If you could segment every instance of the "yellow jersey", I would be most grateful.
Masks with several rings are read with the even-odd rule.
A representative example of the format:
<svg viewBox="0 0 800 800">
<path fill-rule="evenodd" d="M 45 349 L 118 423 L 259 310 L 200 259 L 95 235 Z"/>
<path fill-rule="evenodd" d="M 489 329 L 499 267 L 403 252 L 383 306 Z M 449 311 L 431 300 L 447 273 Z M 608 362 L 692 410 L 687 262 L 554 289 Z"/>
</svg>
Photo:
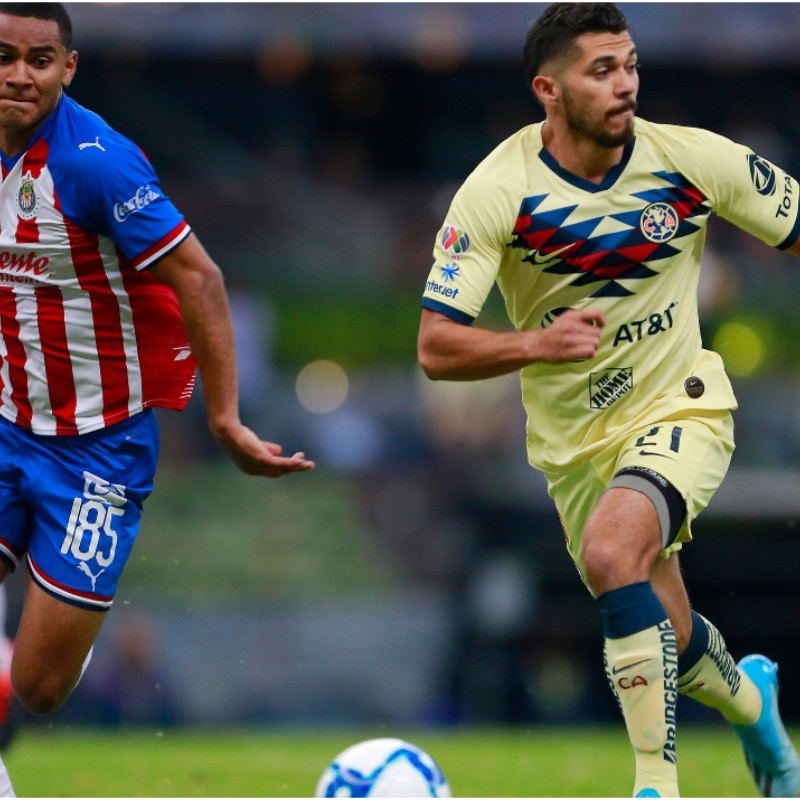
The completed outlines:
<svg viewBox="0 0 800 800">
<path fill-rule="evenodd" d="M 712 211 L 773 247 L 788 248 L 800 234 L 797 181 L 750 149 L 706 130 L 635 120 L 635 136 L 624 148 L 622 159 L 598 185 L 564 170 L 542 144 L 542 122 L 527 126 L 500 144 L 472 173 L 457 192 L 435 244 L 433 265 L 423 293 L 422 306 L 469 325 L 477 318 L 495 281 L 503 297 L 509 318 L 517 331 L 546 327 L 567 309 L 600 308 L 606 319 L 598 351 L 592 359 L 559 364 L 534 363 L 521 370 L 522 397 L 527 414 L 528 455 L 532 465 L 550 474 L 590 459 L 612 441 L 641 426 L 705 410 L 734 409 L 737 404 L 720 356 L 702 348 L 697 305 L 697 288 L 708 219 Z"/>
</svg>

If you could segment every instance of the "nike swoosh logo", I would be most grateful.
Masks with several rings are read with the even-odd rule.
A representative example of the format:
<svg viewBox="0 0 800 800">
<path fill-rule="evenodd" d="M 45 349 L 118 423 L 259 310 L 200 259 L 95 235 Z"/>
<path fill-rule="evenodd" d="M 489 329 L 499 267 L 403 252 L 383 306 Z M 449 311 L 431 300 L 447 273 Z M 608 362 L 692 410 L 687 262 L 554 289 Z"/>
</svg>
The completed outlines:
<svg viewBox="0 0 800 800">
<path fill-rule="evenodd" d="M 558 258 L 558 256 L 575 247 L 575 243 L 574 242 L 557 250 L 546 253 L 543 253 L 539 251 L 533 251 L 532 255 L 534 263 L 539 264 L 547 263 Z"/>
<path fill-rule="evenodd" d="M 685 694 L 689 694 L 705 686 L 704 681 L 699 681 L 681 690 L 681 692 Z"/>
<path fill-rule="evenodd" d="M 612 674 L 615 675 L 633 668 L 642 664 L 648 663 L 654 659 L 650 658 L 646 658 L 641 660 L 619 668 L 615 667 L 612 667 Z"/>
<path fill-rule="evenodd" d="M 661 457 L 665 458 L 669 460 L 675 460 L 674 458 L 661 453 L 643 450 L 639 450 L 639 455 L 646 456 L 654 456 Z"/>
</svg>

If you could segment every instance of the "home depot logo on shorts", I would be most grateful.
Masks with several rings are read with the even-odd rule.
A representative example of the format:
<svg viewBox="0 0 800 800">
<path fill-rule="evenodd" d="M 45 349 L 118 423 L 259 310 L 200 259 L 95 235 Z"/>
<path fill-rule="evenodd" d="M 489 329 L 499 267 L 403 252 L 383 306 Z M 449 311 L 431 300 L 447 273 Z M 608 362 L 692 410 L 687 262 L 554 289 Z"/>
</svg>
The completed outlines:
<svg viewBox="0 0 800 800">
<path fill-rule="evenodd" d="M 633 371 L 631 366 L 623 368 L 609 368 L 600 372 L 590 373 L 589 390 L 589 409 L 601 409 L 610 406 L 633 387 Z"/>
</svg>

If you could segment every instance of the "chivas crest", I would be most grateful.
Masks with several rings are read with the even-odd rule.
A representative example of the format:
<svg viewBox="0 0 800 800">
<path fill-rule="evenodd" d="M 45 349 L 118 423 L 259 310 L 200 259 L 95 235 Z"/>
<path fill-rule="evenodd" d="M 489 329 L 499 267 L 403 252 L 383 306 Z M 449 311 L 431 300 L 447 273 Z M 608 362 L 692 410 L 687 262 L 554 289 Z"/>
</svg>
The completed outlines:
<svg viewBox="0 0 800 800">
<path fill-rule="evenodd" d="M 34 219 L 37 215 L 39 204 L 39 200 L 36 189 L 36 183 L 29 170 L 22 178 L 20 188 L 17 195 L 17 199 L 16 203 L 18 216 L 24 220 L 29 220 Z"/>
</svg>

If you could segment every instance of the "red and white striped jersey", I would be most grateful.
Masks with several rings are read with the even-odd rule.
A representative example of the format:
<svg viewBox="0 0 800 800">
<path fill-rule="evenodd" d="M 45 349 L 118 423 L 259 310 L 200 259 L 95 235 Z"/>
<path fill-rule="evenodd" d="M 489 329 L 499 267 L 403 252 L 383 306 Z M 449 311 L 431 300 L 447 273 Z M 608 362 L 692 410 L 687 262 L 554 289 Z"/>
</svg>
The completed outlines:
<svg viewBox="0 0 800 800">
<path fill-rule="evenodd" d="M 26 152 L 10 158 L 1 153 L 2 179 L 0 186 L 0 415 L 40 435 L 77 435 L 104 428 L 152 406 L 181 409 L 188 403 L 194 386 L 195 366 L 174 292 L 145 269 L 179 245 L 190 234 L 190 228 L 163 191 L 148 160 L 132 142 L 109 127 L 99 116 L 64 95 L 55 111 L 47 118 Z"/>
</svg>

